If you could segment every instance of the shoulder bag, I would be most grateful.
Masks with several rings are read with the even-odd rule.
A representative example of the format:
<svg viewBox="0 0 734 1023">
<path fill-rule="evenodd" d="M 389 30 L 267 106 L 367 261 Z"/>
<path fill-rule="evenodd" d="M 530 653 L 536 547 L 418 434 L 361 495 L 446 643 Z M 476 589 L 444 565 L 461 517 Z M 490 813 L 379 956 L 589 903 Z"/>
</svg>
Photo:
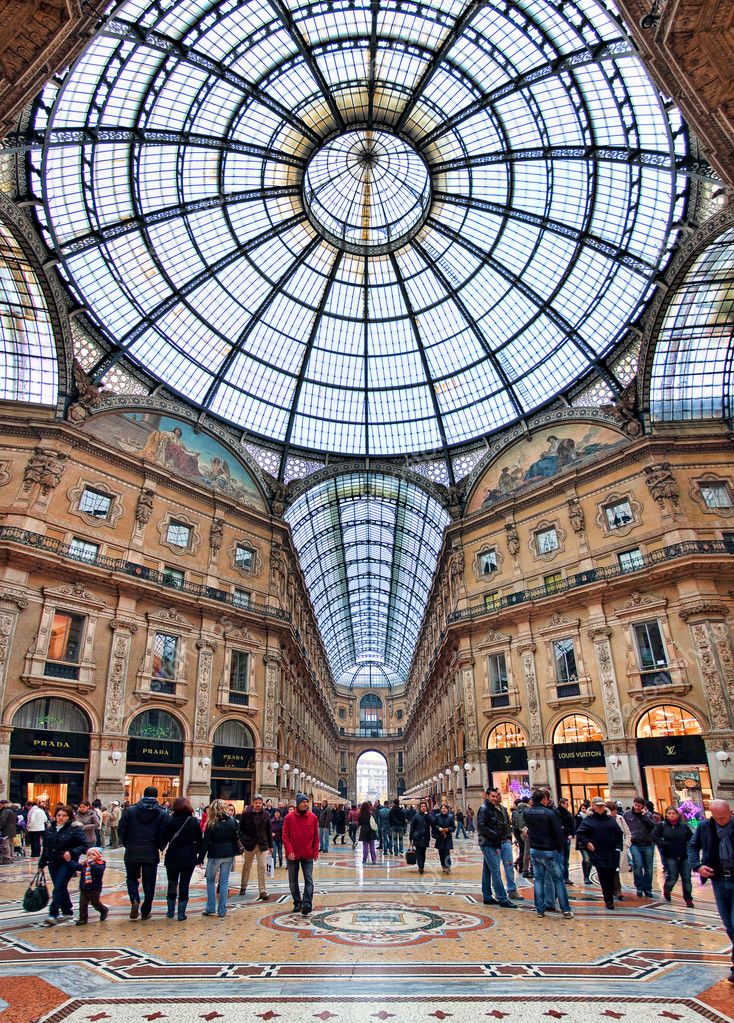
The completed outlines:
<svg viewBox="0 0 734 1023">
<path fill-rule="evenodd" d="M 45 908 L 49 900 L 49 895 L 45 877 L 45 873 L 43 869 L 38 869 L 25 893 L 23 900 L 23 909 L 27 912 L 37 912 Z"/>
</svg>

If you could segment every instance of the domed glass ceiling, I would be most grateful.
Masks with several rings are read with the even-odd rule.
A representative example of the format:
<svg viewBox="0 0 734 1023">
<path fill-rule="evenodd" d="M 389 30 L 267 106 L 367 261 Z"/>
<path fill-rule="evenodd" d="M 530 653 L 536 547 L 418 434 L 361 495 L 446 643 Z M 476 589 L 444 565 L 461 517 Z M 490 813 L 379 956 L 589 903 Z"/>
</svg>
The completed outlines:
<svg viewBox="0 0 734 1023">
<path fill-rule="evenodd" d="M 314 3 L 255 0 L 131 0 L 118 6 L 64 82 L 46 88 L 33 121 L 42 149 L 30 155 L 32 187 L 42 195 L 41 223 L 72 288 L 112 346 L 94 372 L 98 379 L 127 356 L 184 398 L 259 437 L 295 448 L 346 455 L 385 456 L 451 449 L 527 415 L 594 369 L 615 386 L 603 363 L 649 296 L 674 222 L 684 214 L 687 187 L 675 168 L 687 145 L 676 114 L 666 112 L 613 11 L 596 0 L 424 0 L 323 0 Z"/>
</svg>

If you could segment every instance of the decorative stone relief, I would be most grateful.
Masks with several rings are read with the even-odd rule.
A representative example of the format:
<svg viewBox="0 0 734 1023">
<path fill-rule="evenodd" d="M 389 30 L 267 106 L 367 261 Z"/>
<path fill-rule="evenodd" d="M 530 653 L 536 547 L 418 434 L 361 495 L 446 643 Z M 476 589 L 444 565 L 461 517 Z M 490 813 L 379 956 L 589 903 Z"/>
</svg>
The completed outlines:
<svg viewBox="0 0 734 1023">
<path fill-rule="evenodd" d="M 210 549 L 210 559 L 215 560 L 219 553 L 223 542 L 224 528 L 224 519 L 215 516 L 210 529 L 209 543 Z"/>
<path fill-rule="evenodd" d="M 65 467 L 67 456 L 53 450 L 36 447 L 24 471 L 23 493 L 29 493 L 35 485 L 39 485 L 42 496 L 48 496 L 60 482 Z"/>
<path fill-rule="evenodd" d="M 275 714 L 276 702 L 280 679 L 281 666 L 279 657 L 272 655 L 266 655 L 264 659 L 266 667 L 265 680 L 265 694 L 264 698 L 265 710 L 263 741 L 265 746 L 272 746 L 275 739 Z"/>
<path fill-rule="evenodd" d="M 542 743 L 542 724 L 534 657 L 535 643 L 526 643 L 518 647 L 520 653 L 527 694 L 530 723 L 530 742 L 537 744 Z"/>
<path fill-rule="evenodd" d="M 608 738 L 624 738 L 624 726 L 615 671 L 609 638 L 611 630 L 608 626 L 603 626 L 590 629 L 588 634 L 593 643 L 599 674 Z"/>
<path fill-rule="evenodd" d="M 194 728 L 194 742 L 206 742 L 209 734 L 210 704 L 210 696 L 213 662 L 213 655 L 217 645 L 209 640 L 201 640 L 196 643 L 199 654 L 197 677 Z"/>
<path fill-rule="evenodd" d="M 461 544 L 454 543 L 448 561 L 448 576 L 454 601 L 456 601 L 462 593 L 464 589 L 464 552 Z"/>
<path fill-rule="evenodd" d="M 102 403 L 105 392 L 93 384 L 81 365 L 75 358 L 72 366 L 75 395 L 75 400 L 69 407 L 66 415 L 69 421 L 76 424 L 80 424 L 84 422 L 94 408 Z"/>
<path fill-rule="evenodd" d="M 578 498 L 572 496 L 567 502 L 569 518 L 573 531 L 577 534 L 582 534 L 585 530 L 585 523 L 584 514 Z"/>
<path fill-rule="evenodd" d="M 714 652 L 711 645 L 706 625 L 702 622 L 688 626 L 691 631 L 699 664 L 701 676 L 708 703 L 712 727 L 718 730 L 724 730 L 730 727 L 729 715 L 724 697 L 723 682 L 720 676 Z"/>
<path fill-rule="evenodd" d="M 734 657 L 732 650 L 729 629 L 724 621 L 711 622 L 710 628 L 722 675 L 728 695 L 731 709 L 734 715 Z"/>
<path fill-rule="evenodd" d="M 618 396 L 613 403 L 601 405 L 601 410 L 613 418 L 628 437 L 637 438 L 642 434 L 643 428 L 639 416 L 637 389 L 637 376 L 635 375 Z"/>
<path fill-rule="evenodd" d="M 110 622 L 110 627 L 114 633 L 108 674 L 103 729 L 105 733 L 121 733 L 124 715 L 127 676 L 132 637 L 137 631 L 137 625 L 115 619 Z"/>
<path fill-rule="evenodd" d="M 17 604 L 17 610 L 0 609 L 0 705 L 3 705 L 4 694 L 7 677 L 8 663 L 14 635 L 16 624 L 20 609 L 29 605 L 26 599 L 11 598 L 3 594 L 0 599 L 3 603 L 10 600 Z"/>
<path fill-rule="evenodd" d="M 517 558 L 520 550 L 520 542 L 518 532 L 513 522 L 505 523 L 507 548 L 510 554 L 513 558 Z"/>
<path fill-rule="evenodd" d="M 645 468 L 645 482 L 652 496 L 664 517 L 670 517 L 670 510 L 675 514 L 678 510 L 680 494 L 679 486 L 668 462 L 660 462 Z"/>
<path fill-rule="evenodd" d="M 478 734 L 477 717 L 474 686 L 474 675 L 472 665 L 462 666 L 465 714 L 466 742 L 469 747 L 474 748 L 478 745 Z"/>
<path fill-rule="evenodd" d="M 147 489 L 143 489 L 138 499 L 135 513 L 136 531 L 141 531 L 144 526 L 149 522 L 153 512 L 153 502 L 154 494 L 153 490 Z"/>
<path fill-rule="evenodd" d="M 9 470 L 10 460 L 0 460 L 0 487 L 4 486 L 11 481 L 11 474 Z"/>
</svg>

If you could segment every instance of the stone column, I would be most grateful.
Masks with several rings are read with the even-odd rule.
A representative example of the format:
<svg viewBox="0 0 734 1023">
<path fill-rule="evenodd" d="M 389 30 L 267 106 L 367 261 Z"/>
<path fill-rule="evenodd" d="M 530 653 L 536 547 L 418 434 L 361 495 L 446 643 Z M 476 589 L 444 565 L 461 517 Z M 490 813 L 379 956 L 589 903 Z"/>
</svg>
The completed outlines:
<svg viewBox="0 0 734 1023">
<path fill-rule="evenodd" d="M 21 611 L 28 607 L 28 600 L 7 590 L 0 592 L 0 707 L 5 707 L 5 691 L 9 663 L 17 621 Z M 8 777 L 4 773 L 2 777 Z"/>
<path fill-rule="evenodd" d="M 9 788 L 10 772 L 10 745 L 12 729 L 9 725 L 0 727 L 0 793 L 3 798 L 9 798 L 8 792 Z"/>
<path fill-rule="evenodd" d="M 280 653 L 266 652 L 264 656 L 265 670 L 263 747 L 271 747 L 276 745 L 276 716 L 277 708 L 276 704 L 281 682 L 282 663 Z M 285 757 L 285 749 L 281 753 Z"/>
<path fill-rule="evenodd" d="M 611 628 L 605 625 L 599 625 L 589 629 L 588 634 L 593 643 L 598 671 L 606 724 L 607 735 L 608 739 L 622 739 L 624 735 L 624 726 L 617 681 L 613 662 L 610 642 Z"/>
<path fill-rule="evenodd" d="M 728 631 L 725 621 L 727 609 L 717 604 L 700 602 L 680 611 L 680 617 L 688 624 L 709 712 L 712 733 L 732 736 L 732 702 L 734 698 L 734 679 L 732 655 Z"/>
<path fill-rule="evenodd" d="M 527 698 L 530 730 L 530 738 L 529 747 L 542 745 L 544 741 L 542 719 L 541 715 L 534 655 L 536 648 L 535 643 L 526 639 L 519 641 L 517 649 L 520 654 Z"/>
<path fill-rule="evenodd" d="M 199 744 L 205 744 L 209 742 L 209 735 L 213 662 L 213 657 L 218 644 L 210 638 L 202 637 L 195 644 L 198 654 L 194 723 L 194 741 Z"/>
<path fill-rule="evenodd" d="M 610 798 L 621 801 L 625 806 L 631 804 L 632 799 L 642 792 L 642 782 L 640 769 L 636 754 L 636 743 L 634 739 L 623 739 L 609 740 L 603 742 L 610 790 Z"/>
</svg>

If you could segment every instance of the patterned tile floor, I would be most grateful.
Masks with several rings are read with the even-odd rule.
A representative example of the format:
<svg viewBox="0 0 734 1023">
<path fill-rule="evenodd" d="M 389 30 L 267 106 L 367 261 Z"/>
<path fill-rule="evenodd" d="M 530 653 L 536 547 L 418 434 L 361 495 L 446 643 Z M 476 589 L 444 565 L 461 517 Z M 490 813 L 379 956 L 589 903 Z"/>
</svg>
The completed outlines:
<svg viewBox="0 0 734 1023">
<path fill-rule="evenodd" d="M 231 877 L 229 913 L 225 919 L 203 918 L 204 886 L 201 870 L 195 872 L 187 922 L 166 920 L 163 901 L 157 901 L 150 921 L 130 921 L 120 852 L 110 854 L 104 899 L 113 909 L 108 921 L 79 928 L 67 923 L 48 930 L 39 925 L 44 916 L 23 915 L 20 900 L 33 870 L 30 860 L 0 869 L 0 1023 L 165 1020 L 206 1020 L 299 1023 L 314 1020 L 354 1023 L 383 1023 L 409 1015 L 411 1019 L 455 1023 L 506 1019 L 508 1023 L 583 1023 L 593 1020 L 652 1023 L 734 1020 L 734 986 L 725 981 L 731 957 L 708 887 L 695 887 L 696 909 L 685 909 L 682 900 L 640 899 L 629 888 L 614 914 L 606 911 L 597 886 L 583 887 L 577 862 L 572 865 L 574 919 L 535 916 L 530 885 L 521 881 L 523 900 L 514 911 L 483 905 L 480 891 L 481 854 L 472 842 L 458 842 L 451 875 L 444 875 L 433 861 L 423 877 L 399 859 L 388 857 L 365 867 L 349 847 L 332 848 L 316 865 L 314 912 L 308 919 L 293 913 L 284 869 L 269 884 L 271 902 L 255 902 L 256 888 L 241 900 L 237 872 Z M 164 870 L 159 871 L 159 897 L 164 895 Z"/>
</svg>

